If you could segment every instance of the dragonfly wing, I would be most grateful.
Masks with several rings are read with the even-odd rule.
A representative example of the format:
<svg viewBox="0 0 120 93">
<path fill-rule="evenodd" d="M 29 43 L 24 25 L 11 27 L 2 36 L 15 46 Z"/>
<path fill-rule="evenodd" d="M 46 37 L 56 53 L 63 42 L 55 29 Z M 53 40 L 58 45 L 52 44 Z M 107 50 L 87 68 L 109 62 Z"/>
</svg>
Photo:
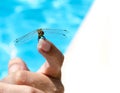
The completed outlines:
<svg viewBox="0 0 120 93">
<path fill-rule="evenodd" d="M 45 32 L 46 35 L 47 33 L 53 35 L 51 34 L 56 34 L 64 37 L 68 37 L 66 36 L 70 33 L 66 30 L 60 29 L 46 29 L 48 28 L 42 30 Z"/>
<path fill-rule="evenodd" d="M 25 35 L 20 37 L 21 38 L 17 38 L 14 42 L 15 45 L 19 45 L 27 42 L 31 40 L 37 33 L 37 31 L 34 31 L 30 32 L 26 34 Z"/>
<path fill-rule="evenodd" d="M 59 29 L 51 29 L 45 28 L 43 29 L 42 29 L 45 33 L 44 37 L 45 36 L 50 35 L 54 37 L 54 36 L 58 37 L 57 36 L 61 37 L 60 36 L 67 38 L 65 37 L 68 37 L 69 32 L 67 30 Z M 37 32 L 39 29 L 38 28 L 37 30 L 30 32 L 19 38 L 17 38 L 14 42 L 15 45 L 20 45 L 25 43 L 31 40 L 37 33 Z"/>
</svg>

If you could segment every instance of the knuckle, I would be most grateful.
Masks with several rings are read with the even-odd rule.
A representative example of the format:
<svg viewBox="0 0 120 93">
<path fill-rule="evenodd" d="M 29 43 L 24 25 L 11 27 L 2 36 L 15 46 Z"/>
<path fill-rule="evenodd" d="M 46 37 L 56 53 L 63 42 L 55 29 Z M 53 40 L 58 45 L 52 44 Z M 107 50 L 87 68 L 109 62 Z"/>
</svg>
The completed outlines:
<svg viewBox="0 0 120 93">
<path fill-rule="evenodd" d="M 46 85 L 46 91 L 48 91 L 44 93 L 64 93 L 64 87 L 63 83 L 59 80 L 54 78 L 51 78 L 51 82 L 52 81 L 47 87 Z M 53 82 L 54 82 L 54 83 L 53 84 Z"/>
<path fill-rule="evenodd" d="M 17 84 L 23 84 L 27 82 L 27 73 L 24 71 L 17 71 L 16 74 L 15 80 Z"/>
<path fill-rule="evenodd" d="M 59 88 L 59 93 L 64 93 L 64 87 L 62 83 L 61 86 Z"/>
<path fill-rule="evenodd" d="M 64 93 L 64 87 L 62 83 L 60 82 L 58 85 L 56 84 L 57 85 L 55 90 L 54 88 L 54 93 Z"/>
</svg>

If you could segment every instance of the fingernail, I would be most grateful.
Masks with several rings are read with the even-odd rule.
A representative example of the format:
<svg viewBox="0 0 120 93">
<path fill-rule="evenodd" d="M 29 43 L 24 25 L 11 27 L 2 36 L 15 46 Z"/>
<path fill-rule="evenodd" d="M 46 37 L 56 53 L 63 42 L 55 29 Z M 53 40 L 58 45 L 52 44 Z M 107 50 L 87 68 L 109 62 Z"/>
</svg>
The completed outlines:
<svg viewBox="0 0 120 93">
<path fill-rule="evenodd" d="M 10 66 L 9 69 L 10 74 L 12 72 L 16 72 L 18 70 L 22 70 L 23 68 L 18 64 L 14 64 Z"/>
<path fill-rule="evenodd" d="M 38 44 L 38 48 L 42 49 L 43 51 L 48 52 L 50 50 L 51 46 L 46 40 L 42 39 L 40 39 Z"/>
</svg>

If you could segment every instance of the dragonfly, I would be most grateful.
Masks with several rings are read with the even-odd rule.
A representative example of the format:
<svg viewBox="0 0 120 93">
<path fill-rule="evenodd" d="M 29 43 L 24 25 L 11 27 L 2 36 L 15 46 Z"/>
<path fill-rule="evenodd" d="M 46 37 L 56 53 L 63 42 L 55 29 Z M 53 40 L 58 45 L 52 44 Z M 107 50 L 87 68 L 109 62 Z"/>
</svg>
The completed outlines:
<svg viewBox="0 0 120 93">
<path fill-rule="evenodd" d="M 37 35 L 38 39 L 39 42 L 39 39 L 46 39 L 45 34 L 45 33 L 56 34 L 63 35 L 61 36 L 66 37 L 67 31 L 68 30 L 58 29 L 51 29 L 45 28 L 42 28 L 38 29 L 34 31 L 32 31 L 16 39 L 15 38 L 14 44 L 16 45 L 20 45 L 29 41 L 36 35 Z"/>
</svg>

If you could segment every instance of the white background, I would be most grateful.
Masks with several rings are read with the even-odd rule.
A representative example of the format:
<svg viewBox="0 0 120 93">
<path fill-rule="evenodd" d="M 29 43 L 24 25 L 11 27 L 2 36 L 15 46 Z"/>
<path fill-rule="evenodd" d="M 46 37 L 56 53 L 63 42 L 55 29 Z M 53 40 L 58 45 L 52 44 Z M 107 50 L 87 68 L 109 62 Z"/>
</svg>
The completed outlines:
<svg viewBox="0 0 120 93">
<path fill-rule="evenodd" d="M 80 27 L 78 32 L 72 42 L 65 55 L 65 61 L 63 65 L 62 72 L 63 73 L 62 78 L 65 88 L 65 93 L 120 93 L 120 12 L 120 1 L 118 0 L 95 0 L 81 27 Z"/>
</svg>

